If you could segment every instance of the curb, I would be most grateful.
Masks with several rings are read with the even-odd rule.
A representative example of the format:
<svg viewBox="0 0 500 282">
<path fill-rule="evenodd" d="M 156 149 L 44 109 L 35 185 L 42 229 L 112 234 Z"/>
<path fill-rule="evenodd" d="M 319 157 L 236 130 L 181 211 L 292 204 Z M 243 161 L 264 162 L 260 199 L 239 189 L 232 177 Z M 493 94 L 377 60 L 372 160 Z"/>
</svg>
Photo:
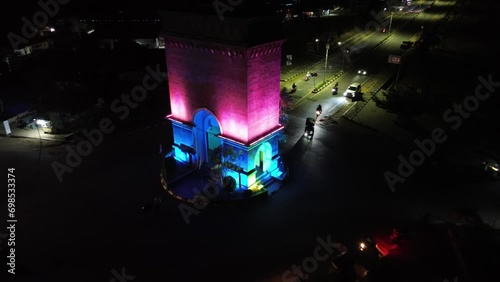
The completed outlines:
<svg viewBox="0 0 500 282">
<path fill-rule="evenodd" d="M 266 200 L 273 195 L 283 187 L 283 181 L 281 184 L 274 192 L 270 194 L 267 190 L 256 195 L 246 198 L 244 197 L 240 198 L 228 199 L 230 200 L 224 199 L 219 199 L 215 198 L 208 201 L 208 205 L 215 206 L 222 206 L 233 207 L 239 204 L 245 204 L 250 202 L 262 200 Z M 194 199 L 188 199 L 178 195 L 170 189 L 169 190 L 168 185 L 195 171 L 195 169 L 176 177 L 173 181 L 168 182 L 162 172 L 160 172 L 160 181 L 163 189 L 169 194 L 176 199 L 182 202 L 193 205 L 194 203 Z"/>
<path fill-rule="evenodd" d="M 168 183 L 165 179 L 166 177 L 164 176 L 162 172 L 160 172 L 160 181 L 163 188 L 166 192 L 175 198 L 183 202 L 190 203 L 188 204 L 193 204 L 193 200 L 187 199 L 182 197 L 175 194 L 172 190 L 168 189 Z M 179 177 L 174 180 L 181 178 Z"/>
<path fill-rule="evenodd" d="M 343 70 L 338 74 L 334 76 L 334 77 L 327 80 L 326 81 L 323 86 L 322 86 L 318 88 L 313 89 L 310 93 L 314 93 L 315 94 L 321 91 L 327 87 L 333 82 L 341 77 L 345 72 L 351 68 L 349 68 L 345 71 Z"/>
<path fill-rule="evenodd" d="M 290 77 L 286 79 L 280 79 L 280 82 L 287 82 L 295 78 L 300 75 L 301 75 L 308 70 L 319 64 L 324 62 L 326 60 L 324 59 L 323 59 L 319 61 L 310 65 L 303 69 L 298 72 Z"/>
<path fill-rule="evenodd" d="M 38 139 L 49 141 L 56 141 L 66 143 L 67 141 L 63 139 L 59 139 L 43 137 L 39 138 L 37 137 L 33 137 L 23 136 L 12 134 L 8 134 L 10 135 L 4 136 L 1 137 L 12 138 L 22 138 L 33 139 L 40 140 Z"/>
</svg>

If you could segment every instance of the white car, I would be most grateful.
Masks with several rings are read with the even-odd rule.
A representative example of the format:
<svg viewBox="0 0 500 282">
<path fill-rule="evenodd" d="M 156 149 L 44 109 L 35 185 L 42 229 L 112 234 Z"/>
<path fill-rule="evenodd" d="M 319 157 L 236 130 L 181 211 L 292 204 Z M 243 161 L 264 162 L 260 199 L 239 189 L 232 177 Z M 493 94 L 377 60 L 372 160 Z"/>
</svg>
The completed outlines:
<svg viewBox="0 0 500 282">
<path fill-rule="evenodd" d="M 344 96 L 348 98 L 353 98 L 358 94 L 361 92 L 361 84 L 359 83 L 352 83 L 347 89 L 344 93 Z"/>
</svg>

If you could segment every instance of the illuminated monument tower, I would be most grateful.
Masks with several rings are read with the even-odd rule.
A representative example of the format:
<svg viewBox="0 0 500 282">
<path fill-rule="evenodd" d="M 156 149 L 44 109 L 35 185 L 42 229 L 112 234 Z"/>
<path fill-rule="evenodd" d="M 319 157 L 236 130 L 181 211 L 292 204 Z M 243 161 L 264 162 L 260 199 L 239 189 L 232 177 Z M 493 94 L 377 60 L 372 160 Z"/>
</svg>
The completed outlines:
<svg viewBox="0 0 500 282">
<path fill-rule="evenodd" d="M 230 146 L 244 153 L 236 164 L 239 171 L 231 171 L 227 174 L 235 179 L 238 186 L 246 190 L 269 176 L 281 176 L 278 166 L 278 142 L 280 131 L 284 129 L 279 123 L 281 50 L 284 40 L 281 36 L 281 19 L 274 16 L 245 17 L 243 7 L 237 7 L 231 12 L 226 11 L 223 20 L 218 16 L 214 7 L 210 6 L 206 12 L 195 12 L 167 11 L 163 12 L 163 29 L 162 36 L 165 40 L 166 58 L 171 107 L 171 114 L 167 117 L 172 121 L 174 137 L 174 151 L 176 160 L 194 163 L 210 162 L 211 151 L 220 146 Z"/>
</svg>

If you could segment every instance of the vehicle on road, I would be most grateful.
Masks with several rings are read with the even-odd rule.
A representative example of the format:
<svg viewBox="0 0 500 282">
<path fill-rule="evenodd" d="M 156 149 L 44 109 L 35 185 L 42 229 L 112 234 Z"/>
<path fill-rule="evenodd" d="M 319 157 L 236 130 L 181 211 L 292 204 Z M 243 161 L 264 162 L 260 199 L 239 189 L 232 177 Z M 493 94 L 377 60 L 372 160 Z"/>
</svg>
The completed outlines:
<svg viewBox="0 0 500 282">
<path fill-rule="evenodd" d="M 414 42 L 410 41 L 403 41 L 400 46 L 400 49 L 407 50 L 413 46 Z"/>
<path fill-rule="evenodd" d="M 322 112 L 322 107 L 320 103 L 316 109 L 316 119 L 320 116 Z"/>
<path fill-rule="evenodd" d="M 368 72 L 364 69 L 359 69 L 357 73 L 360 75 L 366 75 L 367 73 Z"/>
<path fill-rule="evenodd" d="M 348 98 L 352 98 L 356 97 L 360 92 L 361 94 L 361 84 L 359 83 L 352 83 L 347 89 L 344 93 L 344 96 Z"/>
<path fill-rule="evenodd" d="M 305 127 L 304 136 L 309 139 L 312 139 L 314 132 L 315 118 L 307 118 L 305 123 Z"/>
<path fill-rule="evenodd" d="M 338 94 L 338 82 L 336 82 L 332 90 L 332 95 L 334 95 Z"/>
</svg>

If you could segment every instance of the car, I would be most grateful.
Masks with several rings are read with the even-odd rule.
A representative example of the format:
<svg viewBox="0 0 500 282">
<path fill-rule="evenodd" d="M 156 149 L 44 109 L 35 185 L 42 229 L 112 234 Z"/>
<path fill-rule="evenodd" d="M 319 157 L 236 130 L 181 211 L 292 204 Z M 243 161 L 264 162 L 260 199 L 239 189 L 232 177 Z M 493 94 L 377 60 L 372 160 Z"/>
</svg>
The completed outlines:
<svg viewBox="0 0 500 282">
<path fill-rule="evenodd" d="M 356 97 L 360 92 L 361 94 L 361 84 L 359 83 L 352 83 L 347 89 L 344 93 L 344 96 L 348 98 L 352 98 Z"/>
<path fill-rule="evenodd" d="M 400 46 L 400 49 L 407 50 L 411 47 L 413 46 L 414 42 L 410 41 L 403 41 Z"/>
<path fill-rule="evenodd" d="M 360 75 L 366 75 L 367 73 L 368 72 L 364 69 L 359 69 L 357 73 Z"/>
</svg>

